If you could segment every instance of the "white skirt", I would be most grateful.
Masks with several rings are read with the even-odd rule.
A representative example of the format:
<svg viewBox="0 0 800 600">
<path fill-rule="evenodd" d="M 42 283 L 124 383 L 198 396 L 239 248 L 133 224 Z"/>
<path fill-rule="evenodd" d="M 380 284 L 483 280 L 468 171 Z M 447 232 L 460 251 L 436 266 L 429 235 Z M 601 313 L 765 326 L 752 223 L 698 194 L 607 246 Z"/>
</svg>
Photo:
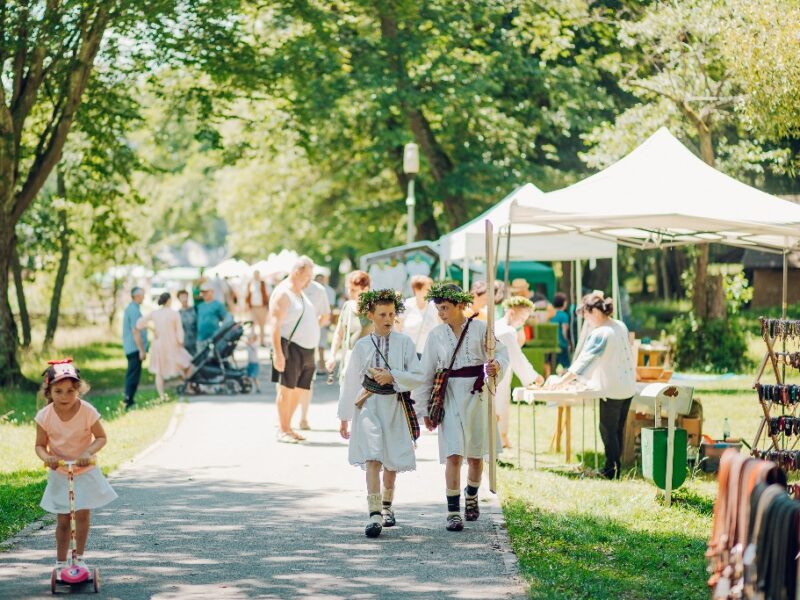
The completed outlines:
<svg viewBox="0 0 800 600">
<path fill-rule="evenodd" d="M 97 466 L 75 477 L 74 481 L 75 497 L 75 509 L 80 510 L 101 508 L 118 497 Z M 56 470 L 49 469 L 47 485 L 40 506 L 48 512 L 56 514 L 66 514 L 70 512 L 69 497 L 69 485 L 68 476 Z"/>
<path fill-rule="evenodd" d="M 481 458 L 485 461 L 489 462 L 489 424 L 486 391 L 471 394 L 474 378 L 450 378 L 448 382 L 445 397 L 445 412 L 443 421 L 438 426 L 439 455 L 440 463 L 445 464 L 448 456 L 456 455 L 466 458 Z M 498 454 L 503 451 L 496 420 L 493 419 L 496 430 L 496 449 Z"/>
<path fill-rule="evenodd" d="M 361 409 L 356 408 L 352 424 L 352 429 L 349 446 L 349 463 L 365 469 L 367 461 L 377 461 L 382 463 L 386 470 L 401 472 L 415 470 L 416 466 L 414 444 L 406 420 L 402 405 L 395 395 L 374 395 L 368 398 Z"/>
</svg>

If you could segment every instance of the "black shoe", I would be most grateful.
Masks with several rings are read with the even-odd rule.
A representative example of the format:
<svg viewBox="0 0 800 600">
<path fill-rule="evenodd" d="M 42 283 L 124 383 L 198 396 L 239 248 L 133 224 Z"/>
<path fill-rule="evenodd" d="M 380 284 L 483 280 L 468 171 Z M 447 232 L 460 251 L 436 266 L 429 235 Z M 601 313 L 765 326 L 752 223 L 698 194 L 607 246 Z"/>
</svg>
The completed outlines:
<svg viewBox="0 0 800 600">
<path fill-rule="evenodd" d="M 365 535 L 370 538 L 377 538 L 381 534 L 382 530 L 382 525 L 374 522 L 370 522 L 365 528 Z"/>
<path fill-rule="evenodd" d="M 383 527 L 392 527 L 396 525 L 396 521 L 393 509 L 389 508 L 383 508 L 382 512 L 383 522 Z"/>
<path fill-rule="evenodd" d="M 455 532 L 458 531 L 462 531 L 464 527 L 462 517 L 459 515 L 450 515 L 447 519 L 446 530 Z"/>
<path fill-rule="evenodd" d="M 465 505 L 464 516 L 467 521 L 475 521 L 479 519 L 480 512 L 477 495 L 473 497 L 466 496 L 466 490 L 465 493 Z"/>
</svg>

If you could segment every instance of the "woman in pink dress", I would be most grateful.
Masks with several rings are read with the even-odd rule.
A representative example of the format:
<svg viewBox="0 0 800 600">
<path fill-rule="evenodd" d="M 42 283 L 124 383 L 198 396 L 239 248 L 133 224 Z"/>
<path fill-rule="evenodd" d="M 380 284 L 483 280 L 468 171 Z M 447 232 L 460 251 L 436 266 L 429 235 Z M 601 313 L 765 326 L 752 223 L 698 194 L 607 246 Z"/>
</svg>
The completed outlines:
<svg viewBox="0 0 800 600">
<path fill-rule="evenodd" d="M 189 375 L 191 363 L 191 356 L 183 345 L 184 339 L 184 331 L 179 313 L 171 309 L 171 295 L 167 292 L 163 292 L 158 299 L 158 304 L 160 308 L 138 320 L 137 329 L 144 329 L 151 324 L 154 332 L 150 353 L 149 370 L 155 375 L 157 391 L 162 399 L 165 395 L 164 384 L 165 380 L 179 375 L 185 377 Z"/>
</svg>

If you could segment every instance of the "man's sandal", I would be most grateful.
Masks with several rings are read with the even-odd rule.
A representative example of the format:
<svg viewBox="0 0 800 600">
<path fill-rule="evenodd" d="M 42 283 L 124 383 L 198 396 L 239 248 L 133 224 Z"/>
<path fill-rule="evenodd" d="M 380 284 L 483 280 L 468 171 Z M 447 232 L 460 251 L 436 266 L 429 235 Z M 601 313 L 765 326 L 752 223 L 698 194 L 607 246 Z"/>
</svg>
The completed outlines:
<svg viewBox="0 0 800 600">
<path fill-rule="evenodd" d="M 464 513 L 466 521 L 474 521 L 478 520 L 480 513 L 477 496 L 471 497 L 465 496 L 465 508 Z"/>
<path fill-rule="evenodd" d="M 376 538 L 381 534 L 382 530 L 382 524 L 374 522 L 369 522 L 365 528 L 365 535 L 370 538 Z"/>
<path fill-rule="evenodd" d="M 449 531 L 462 531 L 464 526 L 462 518 L 459 514 L 455 514 L 447 517 L 447 521 L 446 528 Z"/>
</svg>

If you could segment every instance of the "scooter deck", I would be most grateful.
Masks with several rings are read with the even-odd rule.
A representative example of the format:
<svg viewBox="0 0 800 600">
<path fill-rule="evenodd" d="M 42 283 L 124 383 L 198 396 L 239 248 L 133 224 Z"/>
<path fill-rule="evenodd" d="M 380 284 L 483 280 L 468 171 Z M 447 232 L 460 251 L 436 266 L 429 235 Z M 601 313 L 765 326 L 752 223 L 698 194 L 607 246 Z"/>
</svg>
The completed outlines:
<svg viewBox="0 0 800 600">
<path fill-rule="evenodd" d="M 75 583 L 70 583 L 62 580 L 58 574 L 57 569 L 53 569 L 51 573 L 51 593 L 54 594 L 61 592 L 66 593 L 74 593 L 84 591 L 85 587 L 93 588 L 94 593 L 99 593 L 100 589 L 100 570 L 96 568 L 91 570 L 88 578 L 83 581 Z"/>
</svg>

